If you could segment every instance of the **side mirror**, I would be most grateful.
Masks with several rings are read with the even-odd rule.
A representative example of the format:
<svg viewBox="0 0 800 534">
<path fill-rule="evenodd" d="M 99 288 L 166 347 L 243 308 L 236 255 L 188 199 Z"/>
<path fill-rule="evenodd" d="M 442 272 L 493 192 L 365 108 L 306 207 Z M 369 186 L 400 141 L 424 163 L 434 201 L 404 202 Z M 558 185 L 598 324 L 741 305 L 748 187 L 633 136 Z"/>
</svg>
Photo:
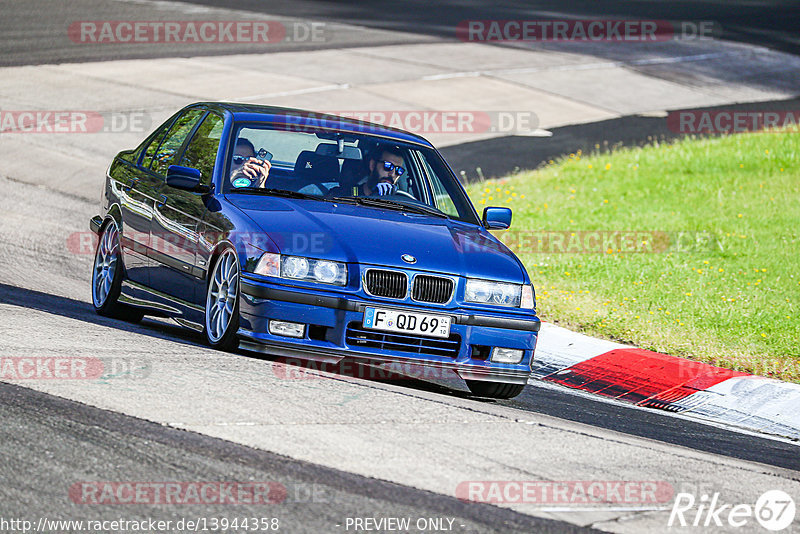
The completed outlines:
<svg viewBox="0 0 800 534">
<path fill-rule="evenodd" d="M 510 208 L 502 207 L 488 207 L 484 209 L 482 218 L 484 225 L 487 229 L 507 229 L 510 227 L 512 219 L 512 211 Z"/>
<path fill-rule="evenodd" d="M 201 176 L 201 172 L 197 169 L 175 165 L 170 165 L 167 170 L 166 183 L 168 186 L 187 191 L 205 193 L 211 189 L 207 186 L 200 184 Z"/>
</svg>

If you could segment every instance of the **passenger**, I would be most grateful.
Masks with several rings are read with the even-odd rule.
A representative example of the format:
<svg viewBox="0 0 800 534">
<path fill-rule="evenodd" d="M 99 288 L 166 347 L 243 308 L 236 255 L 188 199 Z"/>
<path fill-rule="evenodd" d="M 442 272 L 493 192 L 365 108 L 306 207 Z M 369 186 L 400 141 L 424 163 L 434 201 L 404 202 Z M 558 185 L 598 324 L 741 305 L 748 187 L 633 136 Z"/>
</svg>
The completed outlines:
<svg viewBox="0 0 800 534">
<path fill-rule="evenodd" d="M 252 142 L 245 138 L 240 137 L 236 143 L 231 169 L 231 183 L 238 178 L 247 178 L 251 180 L 251 187 L 264 187 L 271 167 L 271 162 L 266 159 L 261 159 L 257 158 L 255 148 Z"/>
</svg>

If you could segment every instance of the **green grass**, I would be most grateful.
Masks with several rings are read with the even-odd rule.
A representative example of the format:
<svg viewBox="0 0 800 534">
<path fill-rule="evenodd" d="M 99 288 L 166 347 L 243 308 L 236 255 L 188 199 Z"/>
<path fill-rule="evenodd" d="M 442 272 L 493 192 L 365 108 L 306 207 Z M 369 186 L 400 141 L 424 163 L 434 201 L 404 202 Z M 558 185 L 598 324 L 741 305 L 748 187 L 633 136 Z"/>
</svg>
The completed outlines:
<svg viewBox="0 0 800 534">
<path fill-rule="evenodd" d="M 515 211 L 511 230 L 495 234 L 514 249 L 525 264 L 536 288 L 539 315 L 545 320 L 560 323 L 597 336 L 632 343 L 640 347 L 785 380 L 800 381 L 800 137 L 795 133 L 755 133 L 713 138 L 687 138 L 677 142 L 589 155 L 574 154 L 541 168 L 467 188 L 478 210 L 490 205 L 510 206 Z M 602 244 L 579 254 L 566 247 L 590 231 L 634 231 L 631 241 L 613 250 Z M 565 247 L 560 246 L 553 233 L 559 233 Z"/>
</svg>

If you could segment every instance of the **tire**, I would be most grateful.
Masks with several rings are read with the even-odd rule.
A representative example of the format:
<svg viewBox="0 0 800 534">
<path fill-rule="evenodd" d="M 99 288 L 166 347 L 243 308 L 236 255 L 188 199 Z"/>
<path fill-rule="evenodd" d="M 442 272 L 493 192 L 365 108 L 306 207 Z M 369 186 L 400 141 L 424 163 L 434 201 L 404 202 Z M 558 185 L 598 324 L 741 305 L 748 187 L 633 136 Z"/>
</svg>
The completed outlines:
<svg viewBox="0 0 800 534">
<path fill-rule="evenodd" d="M 216 261 L 208 284 L 205 310 L 204 331 L 207 341 L 210 346 L 219 350 L 230 351 L 238 348 L 238 339 L 236 334 L 239 326 L 239 265 L 237 255 L 232 248 L 226 247 Z"/>
<path fill-rule="evenodd" d="M 143 312 L 119 302 L 124 270 L 124 266 L 120 256 L 120 248 L 119 233 L 116 222 L 112 220 L 105 227 L 101 235 L 96 249 L 92 275 L 92 302 L 96 313 L 102 316 L 120 319 L 132 322 L 139 322 L 144 316 Z"/>
<path fill-rule="evenodd" d="M 526 384 L 517 384 L 493 382 L 467 380 L 467 385 L 474 396 L 501 399 L 509 399 L 518 396 L 523 390 Z"/>
</svg>

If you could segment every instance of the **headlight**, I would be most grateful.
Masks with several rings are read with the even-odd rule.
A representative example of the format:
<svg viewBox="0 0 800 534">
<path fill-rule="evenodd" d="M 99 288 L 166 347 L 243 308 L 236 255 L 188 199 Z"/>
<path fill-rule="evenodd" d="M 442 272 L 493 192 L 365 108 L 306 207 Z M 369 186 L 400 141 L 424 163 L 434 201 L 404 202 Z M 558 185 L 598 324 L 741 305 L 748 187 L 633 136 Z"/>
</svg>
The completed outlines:
<svg viewBox="0 0 800 534">
<path fill-rule="evenodd" d="M 504 283 L 473 279 L 468 279 L 466 283 L 465 299 L 467 302 L 487 304 L 512 307 L 520 307 L 522 295 L 522 286 L 517 284 Z"/>
<path fill-rule="evenodd" d="M 281 259 L 280 277 L 297 280 L 301 280 L 338 285 L 345 285 L 347 280 L 347 269 L 346 264 L 327 260 L 318 260 L 295 256 L 282 256 Z"/>
<path fill-rule="evenodd" d="M 308 276 L 309 270 L 309 263 L 307 258 L 288 256 L 283 258 L 282 265 L 281 276 L 294 279 L 304 279 Z"/>
<path fill-rule="evenodd" d="M 340 274 L 344 272 L 340 265 L 334 262 L 328 261 L 317 261 L 314 267 L 314 276 L 319 282 L 326 283 L 336 283 L 340 276 Z"/>
<path fill-rule="evenodd" d="M 278 277 L 296 280 L 302 280 L 337 285 L 346 285 L 347 279 L 347 265 L 343 263 L 326 260 L 318 260 L 296 256 L 284 256 L 274 253 L 263 253 L 259 259 L 253 271 L 255 274 Z"/>
</svg>

